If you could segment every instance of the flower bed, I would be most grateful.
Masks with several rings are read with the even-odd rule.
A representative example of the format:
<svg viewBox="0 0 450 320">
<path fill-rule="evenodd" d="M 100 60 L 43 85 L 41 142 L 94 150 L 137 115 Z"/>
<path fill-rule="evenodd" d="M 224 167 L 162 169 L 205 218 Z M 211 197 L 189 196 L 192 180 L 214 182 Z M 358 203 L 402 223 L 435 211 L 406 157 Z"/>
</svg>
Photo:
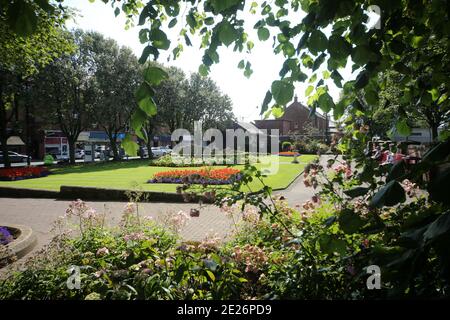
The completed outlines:
<svg viewBox="0 0 450 320">
<path fill-rule="evenodd" d="M 229 184 L 236 180 L 240 178 L 240 170 L 231 168 L 212 169 L 208 168 L 200 168 L 202 169 L 182 170 L 174 170 L 159 172 L 154 175 L 152 179 L 147 182 L 150 183 L 184 183 L 188 182 L 194 184 Z"/>
<path fill-rule="evenodd" d="M 43 177 L 48 175 L 50 173 L 46 167 L 16 167 L 14 168 L 4 168 L 0 169 L 0 180 L 7 181 L 21 180 L 26 179 Z"/>
<path fill-rule="evenodd" d="M 300 153 L 291 151 L 286 151 L 284 152 L 279 152 L 279 154 L 277 155 L 282 156 L 291 157 L 300 156 Z"/>
<path fill-rule="evenodd" d="M 13 241 L 16 237 L 17 239 L 18 230 L 5 227 L 6 226 L 0 226 L 0 245 L 6 245 Z"/>
</svg>

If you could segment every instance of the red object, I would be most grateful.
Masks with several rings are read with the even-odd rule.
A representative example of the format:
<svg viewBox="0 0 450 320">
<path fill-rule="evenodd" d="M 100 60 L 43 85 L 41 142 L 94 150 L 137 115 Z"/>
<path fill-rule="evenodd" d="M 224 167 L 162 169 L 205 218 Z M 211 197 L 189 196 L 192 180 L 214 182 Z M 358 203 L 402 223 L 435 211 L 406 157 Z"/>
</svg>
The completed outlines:
<svg viewBox="0 0 450 320">
<path fill-rule="evenodd" d="M 384 151 L 382 154 L 380 161 L 381 163 L 385 163 L 387 160 L 389 153 L 389 151 Z"/>
<path fill-rule="evenodd" d="M 296 156 L 300 156 L 301 155 L 297 152 L 289 151 L 285 151 L 283 152 L 279 152 L 278 155 L 281 156 L 288 156 L 292 157 Z"/>
<path fill-rule="evenodd" d="M 241 170 L 231 168 L 211 169 L 210 170 L 206 168 L 196 169 L 190 170 L 176 170 L 164 171 L 153 174 L 155 179 L 162 178 L 181 178 L 188 177 L 194 175 L 199 175 L 204 178 L 218 180 L 228 180 L 232 176 L 238 174 Z"/>
<path fill-rule="evenodd" d="M 405 156 L 406 155 L 404 155 L 400 153 L 396 153 L 394 156 L 394 162 L 398 162 L 403 160 Z"/>
<path fill-rule="evenodd" d="M 45 167 L 17 167 L 13 168 L 1 168 L 0 171 L 0 178 L 6 179 L 9 180 L 13 180 L 38 177 L 45 176 L 49 173 L 48 169 Z"/>
</svg>

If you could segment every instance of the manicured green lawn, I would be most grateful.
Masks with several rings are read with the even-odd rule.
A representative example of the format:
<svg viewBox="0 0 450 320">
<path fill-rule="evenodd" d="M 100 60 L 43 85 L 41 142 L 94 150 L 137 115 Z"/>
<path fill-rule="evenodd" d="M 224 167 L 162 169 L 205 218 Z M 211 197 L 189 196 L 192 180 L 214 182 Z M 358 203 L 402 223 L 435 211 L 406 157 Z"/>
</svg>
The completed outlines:
<svg viewBox="0 0 450 320">
<path fill-rule="evenodd" d="M 162 171 L 172 170 L 177 168 L 163 167 L 152 167 L 148 165 L 148 160 L 135 160 L 130 162 L 83 164 L 52 169 L 52 174 L 46 177 L 16 181 L 0 181 L 0 186 L 37 189 L 54 190 L 59 190 L 60 186 L 64 185 L 69 186 L 78 186 L 108 188 L 119 189 L 133 189 L 157 191 L 175 192 L 177 184 L 150 184 L 146 182 L 152 178 L 154 173 Z M 302 171 L 306 164 L 316 157 L 312 155 L 305 155 L 298 158 L 301 164 L 291 164 L 292 158 L 280 157 L 280 161 L 278 173 L 274 175 L 270 175 L 265 179 L 265 183 L 275 189 L 287 187 L 292 180 Z M 262 185 L 256 181 L 250 186 L 255 190 Z M 269 159 L 276 161 L 278 156 L 273 156 Z M 262 164 L 255 165 L 261 169 Z M 188 168 L 178 168 L 179 169 L 190 169 Z"/>
</svg>

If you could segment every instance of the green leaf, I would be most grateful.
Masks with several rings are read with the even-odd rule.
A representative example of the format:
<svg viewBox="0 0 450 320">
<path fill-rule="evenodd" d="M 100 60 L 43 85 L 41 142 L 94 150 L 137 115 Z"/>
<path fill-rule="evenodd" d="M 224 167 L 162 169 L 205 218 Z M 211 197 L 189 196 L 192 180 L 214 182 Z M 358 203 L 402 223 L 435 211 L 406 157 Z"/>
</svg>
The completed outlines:
<svg viewBox="0 0 450 320">
<path fill-rule="evenodd" d="M 285 81 L 279 80 L 277 80 L 272 83 L 271 87 L 271 91 L 274 99 L 275 99 L 276 103 L 280 105 L 285 105 L 291 101 L 293 97 L 294 90 L 294 86 L 290 83 Z"/>
<path fill-rule="evenodd" d="M 264 99 L 262 105 L 260 114 L 263 114 L 267 111 L 269 103 L 271 102 L 272 98 L 272 93 L 269 91 L 267 91 Z"/>
<path fill-rule="evenodd" d="M 210 3 L 216 13 L 220 13 L 240 3 L 243 0 L 211 0 Z"/>
<path fill-rule="evenodd" d="M 241 60 L 238 65 L 239 70 L 240 69 L 244 69 L 245 67 L 245 61 L 243 60 Z"/>
<path fill-rule="evenodd" d="M 144 82 L 140 86 L 136 92 L 135 96 L 138 102 L 139 107 L 149 116 L 154 116 L 157 112 L 157 110 L 156 105 L 152 97 L 154 93 L 153 92 L 153 91 L 148 84 Z"/>
<path fill-rule="evenodd" d="M 366 223 L 357 213 L 352 210 L 348 209 L 344 209 L 339 213 L 338 220 L 339 225 L 342 231 L 347 234 L 351 234 L 355 233 L 361 229 Z"/>
<path fill-rule="evenodd" d="M 201 64 L 198 71 L 201 76 L 205 77 L 209 74 L 209 70 L 208 68 L 205 64 Z"/>
<path fill-rule="evenodd" d="M 214 274 L 210 270 L 206 270 L 206 272 L 211 280 L 212 281 L 214 282 L 215 280 L 216 279 Z"/>
<path fill-rule="evenodd" d="M 333 59 L 340 60 L 348 59 L 347 58 L 351 52 L 351 45 L 342 37 L 338 35 L 333 35 L 329 38 L 328 43 L 328 51 Z"/>
<path fill-rule="evenodd" d="M 204 22 L 206 25 L 210 25 L 214 24 L 214 19 L 213 17 L 209 17 L 205 19 Z"/>
<path fill-rule="evenodd" d="M 120 13 L 120 8 L 117 7 L 114 11 L 115 16 L 117 17 Z"/>
<path fill-rule="evenodd" d="M 331 96 L 327 93 L 329 92 L 326 92 L 319 96 L 318 101 L 319 106 L 323 112 L 328 113 L 330 110 L 334 109 L 335 105 L 333 100 Z"/>
<path fill-rule="evenodd" d="M 272 107 L 272 113 L 275 118 L 279 118 L 283 116 L 284 112 L 284 110 L 281 106 L 275 105 L 277 106 Z"/>
<path fill-rule="evenodd" d="M 25 37 L 30 35 L 36 31 L 37 25 L 37 18 L 36 13 L 34 9 L 31 4 L 25 1 L 15 1 L 8 9 L 8 23 L 12 30 L 19 35 Z"/>
<path fill-rule="evenodd" d="M 406 119 L 402 119 L 396 123 L 396 127 L 398 134 L 400 134 L 402 136 L 409 136 L 411 133 L 412 132 L 411 129 L 408 124 Z"/>
<path fill-rule="evenodd" d="M 432 223 L 429 226 L 423 235 L 424 239 L 425 242 L 429 242 L 445 234 L 449 234 L 450 230 L 450 212 L 446 212 L 440 216 Z"/>
<path fill-rule="evenodd" d="M 450 204 L 450 199 L 449 195 L 448 186 L 450 186 L 450 165 L 448 162 L 434 168 L 432 178 L 427 188 L 430 195 L 430 199 L 437 202 L 441 202 L 446 204 Z"/>
<path fill-rule="evenodd" d="M 149 41 L 148 36 L 148 31 L 150 30 L 146 29 L 141 29 L 139 32 L 139 39 L 141 44 L 143 44 Z"/>
<path fill-rule="evenodd" d="M 345 241 L 341 239 L 338 239 L 335 235 L 323 234 L 318 238 L 320 248 L 324 253 L 331 254 L 337 253 L 341 255 L 345 255 L 346 251 L 346 245 L 347 245 Z"/>
<path fill-rule="evenodd" d="M 314 30 L 311 34 L 308 41 L 308 47 L 310 51 L 314 54 L 316 54 L 319 52 L 325 51 L 327 49 L 328 41 L 328 40 L 324 33 L 319 30 Z"/>
<path fill-rule="evenodd" d="M 370 189 L 371 188 L 365 187 L 357 187 L 347 190 L 345 190 L 344 193 L 345 194 L 351 198 L 353 198 L 366 195 Z"/>
<path fill-rule="evenodd" d="M 395 163 L 389 171 L 389 173 L 386 179 L 386 182 L 388 182 L 392 180 L 397 180 L 405 175 L 406 171 L 406 165 L 404 161 L 397 161 L 399 162 Z"/>
<path fill-rule="evenodd" d="M 309 85 L 305 91 L 305 96 L 307 97 L 311 94 L 314 89 L 315 88 L 311 85 Z"/>
<path fill-rule="evenodd" d="M 144 74 L 144 78 L 150 85 L 154 85 L 156 86 L 160 84 L 163 80 L 168 78 L 169 76 L 166 71 L 158 67 L 149 66 L 145 71 Z"/>
<path fill-rule="evenodd" d="M 177 19 L 175 18 L 174 18 L 169 22 L 168 26 L 169 28 L 173 28 L 177 23 Z"/>
<path fill-rule="evenodd" d="M 226 22 L 222 22 L 219 26 L 218 30 L 219 40 L 227 47 L 238 38 L 238 33 L 234 27 L 227 20 Z"/>
<path fill-rule="evenodd" d="M 370 203 L 369 207 L 377 207 L 379 208 L 383 206 L 393 206 L 397 204 L 406 200 L 405 192 L 402 186 L 396 181 L 392 180 L 384 186 L 375 194 Z"/>
<path fill-rule="evenodd" d="M 359 65 L 364 65 L 368 63 L 368 62 L 375 61 L 377 60 L 377 56 L 368 46 L 364 45 L 361 45 L 354 48 L 351 55 L 354 62 Z"/>
<path fill-rule="evenodd" d="M 439 143 L 434 147 L 427 151 L 424 155 L 422 161 L 431 163 L 437 161 L 442 161 L 446 159 L 450 154 L 450 140 L 446 140 L 446 141 Z"/>
<path fill-rule="evenodd" d="M 131 156 L 137 156 L 137 152 L 139 148 L 138 144 L 134 141 L 132 139 L 131 135 L 128 133 L 127 133 L 121 143 L 122 146 L 126 153 L 127 154 Z"/>
<path fill-rule="evenodd" d="M 186 19 L 186 23 L 187 22 L 190 28 L 195 29 L 197 25 L 197 22 L 194 15 L 192 11 L 187 15 Z"/>
<path fill-rule="evenodd" d="M 257 32 L 258 38 L 260 41 L 265 41 L 270 37 L 270 33 L 268 29 L 264 27 L 260 27 Z"/>
<path fill-rule="evenodd" d="M 147 137 L 142 133 L 142 127 L 147 119 L 147 115 L 142 109 L 138 108 L 137 107 L 131 117 L 131 126 L 132 128 L 135 132 L 138 137 L 146 141 Z"/>
<path fill-rule="evenodd" d="M 354 86 L 354 88 L 357 90 L 364 88 L 369 82 L 369 75 L 367 71 L 365 69 L 364 71 L 360 72 L 357 77 Z"/>
<path fill-rule="evenodd" d="M 153 54 L 156 60 L 159 54 L 157 49 L 154 47 L 149 45 L 145 47 L 141 56 L 139 59 L 139 63 L 142 64 L 144 64 L 147 60 L 150 54 Z"/>
<path fill-rule="evenodd" d="M 159 29 L 153 29 L 151 31 L 149 39 L 152 41 L 152 45 L 156 48 L 164 50 L 167 50 L 170 46 L 170 42 L 167 37 L 166 33 L 165 33 Z"/>
</svg>

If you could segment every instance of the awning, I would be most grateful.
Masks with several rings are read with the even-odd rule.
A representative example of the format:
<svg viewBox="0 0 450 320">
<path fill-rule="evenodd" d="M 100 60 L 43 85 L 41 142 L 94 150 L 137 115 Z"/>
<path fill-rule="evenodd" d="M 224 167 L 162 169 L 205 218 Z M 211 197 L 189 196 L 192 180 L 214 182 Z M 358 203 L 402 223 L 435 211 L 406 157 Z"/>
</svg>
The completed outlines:
<svg viewBox="0 0 450 320">
<path fill-rule="evenodd" d="M 12 146 L 24 146 L 25 144 L 19 136 L 10 136 L 7 140 L 7 145 Z"/>
</svg>

